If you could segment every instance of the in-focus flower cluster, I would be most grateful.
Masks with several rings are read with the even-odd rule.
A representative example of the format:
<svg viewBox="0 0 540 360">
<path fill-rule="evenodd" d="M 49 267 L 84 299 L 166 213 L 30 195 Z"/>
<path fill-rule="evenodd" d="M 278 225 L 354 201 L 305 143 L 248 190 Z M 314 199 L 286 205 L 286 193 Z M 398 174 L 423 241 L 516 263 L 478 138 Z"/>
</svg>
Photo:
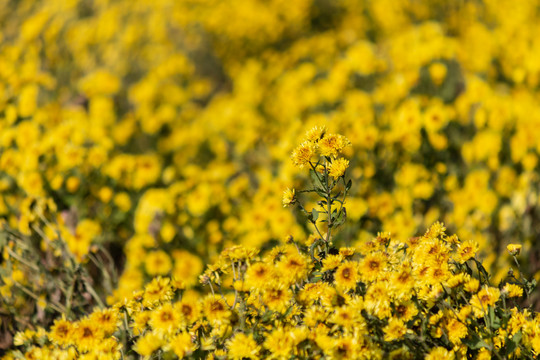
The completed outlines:
<svg viewBox="0 0 540 360">
<path fill-rule="evenodd" d="M 206 295 L 181 288 L 168 278 L 156 278 L 142 290 L 106 309 L 98 310 L 77 321 L 56 320 L 50 330 L 27 331 L 17 335 L 16 342 L 20 349 L 8 355 L 6 360 L 23 353 L 27 358 L 86 358 L 117 359 L 143 356 L 211 358 L 250 359 L 328 358 L 353 359 L 448 359 L 535 358 L 540 351 L 540 316 L 518 306 L 524 294 L 523 279 L 510 278 L 497 286 L 493 285 L 486 271 L 476 256 L 477 245 L 446 234 L 444 226 L 437 222 L 423 236 L 399 241 L 384 233 L 359 247 L 343 247 L 323 258 L 320 264 L 312 262 L 309 253 L 309 241 L 290 240 L 288 245 L 277 246 L 261 254 L 256 249 L 239 246 L 227 249 L 201 276 L 201 282 L 212 291 Z"/>
</svg>

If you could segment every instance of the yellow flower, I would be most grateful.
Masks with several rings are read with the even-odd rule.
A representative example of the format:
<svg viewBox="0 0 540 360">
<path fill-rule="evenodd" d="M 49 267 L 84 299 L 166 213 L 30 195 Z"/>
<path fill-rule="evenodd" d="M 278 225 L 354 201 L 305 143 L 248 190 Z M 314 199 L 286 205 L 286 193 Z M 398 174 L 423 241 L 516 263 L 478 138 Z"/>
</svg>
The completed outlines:
<svg viewBox="0 0 540 360">
<path fill-rule="evenodd" d="M 172 338 L 169 344 L 170 347 L 176 356 L 177 356 L 181 359 L 192 354 L 192 352 L 198 347 L 192 342 L 192 338 L 190 334 L 185 332 L 181 332 Z"/>
<path fill-rule="evenodd" d="M 170 303 L 167 303 L 152 311 L 150 316 L 150 320 L 149 322 L 153 330 L 158 334 L 168 334 L 172 333 L 177 329 L 180 324 L 181 316 L 176 310 Z"/>
<path fill-rule="evenodd" d="M 523 296 L 523 288 L 516 284 L 512 284 L 508 283 L 504 286 L 503 291 L 508 297 L 519 297 Z"/>
<path fill-rule="evenodd" d="M 359 267 L 360 277 L 361 275 L 362 280 L 368 282 L 375 281 L 380 274 L 381 274 L 384 269 L 386 263 L 386 259 L 382 254 L 378 253 L 371 253 L 361 260 Z"/>
<path fill-rule="evenodd" d="M 348 139 L 341 135 L 335 134 L 326 134 L 318 143 L 318 148 L 322 156 L 336 158 L 341 151 L 345 147 L 351 144 Z"/>
<path fill-rule="evenodd" d="M 336 179 L 344 175 L 346 170 L 347 169 L 349 165 L 349 161 L 343 158 L 339 158 L 337 159 L 332 161 L 328 168 L 329 175 Z"/>
<path fill-rule="evenodd" d="M 163 342 L 162 338 L 156 334 L 151 332 L 148 332 L 143 336 L 138 339 L 133 349 L 139 354 L 143 356 L 150 356 L 155 351 L 161 347 Z"/>
<path fill-rule="evenodd" d="M 78 322 L 74 334 L 75 344 L 80 351 L 86 351 L 90 350 L 102 341 L 104 334 L 98 323 L 91 319 L 87 318 Z"/>
<path fill-rule="evenodd" d="M 468 329 L 466 325 L 456 319 L 450 319 L 446 325 L 447 332 L 449 340 L 455 345 L 461 344 L 461 339 L 465 338 L 468 333 Z"/>
<path fill-rule="evenodd" d="M 335 255 L 329 254 L 323 261 L 323 267 L 321 268 L 321 272 L 325 272 L 336 268 L 340 265 L 344 258 L 341 254 L 337 254 Z"/>
<path fill-rule="evenodd" d="M 269 359 L 289 359 L 291 354 L 293 350 L 293 340 L 288 331 L 285 331 L 282 327 L 278 327 L 265 337 L 264 347 L 269 350 L 270 354 Z"/>
<path fill-rule="evenodd" d="M 255 263 L 248 268 L 246 272 L 245 279 L 246 285 L 250 288 L 262 288 L 266 284 L 273 278 L 274 274 L 274 269 L 269 265 L 265 263 Z"/>
<path fill-rule="evenodd" d="M 454 360 L 455 355 L 453 351 L 452 350 L 448 350 L 442 347 L 434 347 L 425 358 L 425 360 Z"/>
<path fill-rule="evenodd" d="M 445 78 L 447 73 L 447 68 L 445 64 L 438 62 L 436 62 L 431 65 L 430 65 L 428 70 L 431 78 L 434 84 L 438 86 L 441 85 Z"/>
<path fill-rule="evenodd" d="M 273 281 L 268 287 L 264 289 L 262 296 L 262 300 L 264 304 L 271 310 L 282 313 L 289 307 L 292 295 L 289 289 L 282 283 L 277 281 Z"/>
<path fill-rule="evenodd" d="M 260 350 L 260 346 L 258 346 L 254 339 L 252 335 L 247 335 L 240 332 L 235 335 L 232 339 L 227 342 L 228 354 L 229 358 L 238 360 L 245 359 L 257 359 L 259 358 L 258 354 Z"/>
<path fill-rule="evenodd" d="M 473 309 L 474 313 L 477 318 L 482 317 L 488 310 L 488 306 L 493 306 L 499 300 L 500 294 L 499 289 L 492 287 L 487 287 L 487 286 L 482 289 L 477 294 L 472 297 L 470 303 Z"/>
<path fill-rule="evenodd" d="M 143 300 L 143 304 L 147 307 L 152 307 L 161 302 L 167 301 L 171 299 L 173 295 L 173 290 L 170 284 L 170 278 L 165 278 L 157 277 L 152 280 L 146 287 L 144 291 Z"/>
<path fill-rule="evenodd" d="M 73 342 L 73 337 L 72 339 L 74 327 L 71 322 L 67 320 L 63 317 L 54 321 L 54 325 L 52 326 L 50 331 L 48 335 L 50 341 L 58 346 L 64 346 L 68 344 Z"/>
<path fill-rule="evenodd" d="M 294 204 L 296 201 L 295 189 L 291 189 L 287 188 L 288 189 L 284 191 L 283 195 L 282 204 L 283 202 L 283 207 L 287 207 Z"/>
<path fill-rule="evenodd" d="M 472 240 L 468 240 L 458 244 L 457 255 L 457 257 L 456 261 L 461 264 L 467 261 L 475 256 L 477 251 L 478 251 L 478 243 Z"/>
<path fill-rule="evenodd" d="M 520 244 L 510 244 L 508 245 L 507 246 L 507 250 L 512 256 L 516 256 L 520 254 L 522 247 L 522 245 Z"/>
<path fill-rule="evenodd" d="M 305 142 L 297 147 L 293 152 L 291 156 L 294 165 L 300 168 L 302 168 L 307 165 L 310 161 L 315 152 L 313 144 L 309 142 Z"/>
<path fill-rule="evenodd" d="M 303 255 L 298 253 L 294 253 L 290 254 L 286 254 L 276 265 L 279 272 L 280 281 L 286 284 L 293 284 L 298 282 L 302 280 L 306 277 L 311 266 L 311 262 Z"/>
<path fill-rule="evenodd" d="M 320 126 L 316 126 L 311 129 L 307 131 L 306 136 L 307 141 L 311 142 L 312 143 L 316 143 L 325 135 L 326 131 L 326 127 L 324 126 L 318 127 Z"/>
<path fill-rule="evenodd" d="M 166 275 L 171 271 L 172 267 L 172 262 L 170 256 L 162 250 L 158 250 L 149 253 L 146 255 L 144 263 L 145 263 L 145 269 L 148 275 L 152 276 L 161 275 Z"/>
<path fill-rule="evenodd" d="M 209 321 L 222 321 L 226 320 L 230 317 L 231 313 L 227 304 L 220 296 L 209 294 L 203 301 L 203 310 L 204 314 Z"/>
<path fill-rule="evenodd" d="M 111 334 L 115 332 L 118 326 L 119 319 L 118 316 L 118 311 L 114 309 L 104 309 L 95 312 L 91 314 L 90 319 L 96 322 L 102 331 L 106 334 Z"/>
<path fill-rule="evenodd" d="M 359 279 L 357 266 L 355 262 L 346 262 L 339 266 L 336 271 L 334 275 L 334 280 L 337 287 L 346 290 L 354 289 Z"/>
<path fill-rule="evenodd" d="M 391 318 L 388 323 L 388 324 L 383 330 L 385 334 L 384 336 L 384 340 L 389 342 L 401 339 L 406 333 L 407 335 L 408 330 L 406 326 L 403 321 L 403 320 L 395 318 Z"/>
</svg>

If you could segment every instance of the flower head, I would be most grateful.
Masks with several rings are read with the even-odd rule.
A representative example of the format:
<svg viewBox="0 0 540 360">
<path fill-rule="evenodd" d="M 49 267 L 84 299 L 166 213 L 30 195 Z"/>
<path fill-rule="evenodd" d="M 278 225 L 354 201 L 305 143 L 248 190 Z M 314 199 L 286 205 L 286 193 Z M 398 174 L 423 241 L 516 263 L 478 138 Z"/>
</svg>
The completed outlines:
<svg viewBox="0 0 540 360">
<path fill-rule="evenodd" d="M 520 254 L 522 247 L 522 245 L 520 244 L 510 244 L 508 245 L 507 246 L 507 250 L 512 256 L 516 256 Z"/>
<path fill-rule="evenodd" d="M 296 167 L 302 168 L 309 163 L 312 157 L 315 153 L 314 145 L 310 142 L 304 142 L 296 148 L 293 152 L 291 156 L 293 162 Z"/>
<path fill-rule="evenodd" d="M 291 189 L 287 188 L 288 189 L 284 191 L 283 195 L 282 204 L 283 202 L 283 207 L 287 207 L 294 204 L 296 202 L 296 198 L 295 189 Z"/>
<path fill-rule="evenodd" d="M 349 165 L 349 161 L 343 158 L 339 158 L 335 160 L 329 165 L 329 175 L 336 179 L 344 175 L 345 172 Z"/>
</svg>

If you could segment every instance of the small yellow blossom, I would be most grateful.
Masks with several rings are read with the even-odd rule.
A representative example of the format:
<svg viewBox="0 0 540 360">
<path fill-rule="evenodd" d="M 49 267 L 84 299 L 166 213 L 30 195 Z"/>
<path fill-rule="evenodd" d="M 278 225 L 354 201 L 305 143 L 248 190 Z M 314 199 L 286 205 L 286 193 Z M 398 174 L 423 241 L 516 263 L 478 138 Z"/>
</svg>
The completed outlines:
<svg viewBox="0 0 540 360">
<path fill-rule="evenodd" d="M 508 245 L 507 246 L 507 250 L 512 256 L 516 256 L 520 254 L 522 247 L 522 245 L 520 244 L 510 244 Z"/>
</svg>

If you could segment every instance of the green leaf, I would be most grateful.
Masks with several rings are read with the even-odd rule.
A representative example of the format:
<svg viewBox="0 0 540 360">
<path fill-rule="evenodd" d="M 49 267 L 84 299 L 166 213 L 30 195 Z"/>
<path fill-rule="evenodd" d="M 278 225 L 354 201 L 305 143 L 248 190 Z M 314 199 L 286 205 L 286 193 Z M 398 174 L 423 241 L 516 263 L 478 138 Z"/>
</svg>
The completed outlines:
<svg viewBox="0 0 540 360">
<path fill-rule="evenodd" d="M 347 216 L 345 207 L 343 207 L 339 212 L 336 217 L 333 223 L 333 226 L 339 226 L 343 224 L 346 220 Z"/>
<path fill-rule="evenodd" d="M 470 349 L 475 350 L 482 348 L 489 348 L 489 345 L 482 340 L 477 334 L 472 334 L 472 337 L 467 339 L 463 340 L 463 343 L 469 347 Z"/>
<path fill-rule="evenodd" d="M 315 189 L 317 189 L 318 192 L 319 190 L 319 188 L 325 189 L 325 184 L 322 183 L 319 179 L 319 174 L 317 174 L 314 170 L 310 170 L 310 175 L 312 183 Z"/>
<path fill-rule="evenodd" d="M 348 192 L 352 186 L 352 180 L 349 180 L 346 185 L 345 192 Z"/>
<path fill-rule="evenodd" d="M 313 208 L 311 212 L 311 219 L 313 222 L 317 221 L 318 217 L 319 217 L 319 213 L 317 209 Z"/>
<path fill-rule="evenodd" d="M 522 335 L 521 331 L 516 332 L 513 337 L 506 342 L 506 346 L 505 355 L 509 355 L 518 347 L 522 337 Z"/>
<path fill-rule="evenodd" d="M 493 329 L 497 329 L 500 328 L 501 324 L 501 320 L 496 316 L 494 308 L 495 307 L 489 306 L 489 311 L 488 309 L 490 321 L 491 326 Z"/>
</svg>

